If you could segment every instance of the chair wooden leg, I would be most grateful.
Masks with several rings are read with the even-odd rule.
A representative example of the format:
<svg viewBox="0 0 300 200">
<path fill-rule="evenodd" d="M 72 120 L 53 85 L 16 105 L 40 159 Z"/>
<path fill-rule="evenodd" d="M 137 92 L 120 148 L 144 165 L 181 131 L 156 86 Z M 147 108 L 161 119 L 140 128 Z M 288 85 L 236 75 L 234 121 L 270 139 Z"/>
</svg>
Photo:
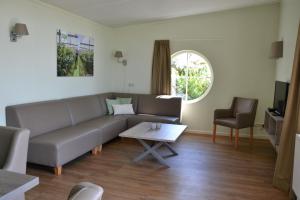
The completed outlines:
<svg viewBox="0 0 300 200">
<path fill-rule="evenodd" d="M 253 127 L 250 127 L 250 145 L 253 145 Z"/>
<path fill-rule="evenodd" d="M 62 173 L 62 166 L 58 166 L 54 168 L 54 173 L 56 176 L 60 176 Z"/>
<path fill-rule="evenodd" d="M 235 129 L 235 148 L 238 149 L 238 144 L 239 146 L 238 142 L 239 144 L 239 129 Z"/>
<path fill-rule="evenodd" d="M 213 135 L 212 140 L 213 138 L 213 143 L 215 143 L 216 137 L 216 130 L 217 126 L 218 125 L 214 124 L 213 129 Z"/>
<path fill-rule="evenodd" d="M 230 141 L 232 144 L 233 133 L 233 129 L 231 127 L 230 129 Z"/>
</svg>

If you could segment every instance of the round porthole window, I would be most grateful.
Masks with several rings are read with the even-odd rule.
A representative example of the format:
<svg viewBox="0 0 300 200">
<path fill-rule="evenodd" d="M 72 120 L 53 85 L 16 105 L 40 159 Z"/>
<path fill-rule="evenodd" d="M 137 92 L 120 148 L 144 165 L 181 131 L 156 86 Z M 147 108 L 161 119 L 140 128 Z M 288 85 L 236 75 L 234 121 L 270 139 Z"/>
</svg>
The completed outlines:
<svg viewBox="0 0 300 200">
<path fill-rule="evenodd" d="M 211 65 L 205 56 L 195 51 L 189 50 L 184 50 L 174 53 L 171 57 L 171 78 L 172 92 L 171 90 L 172 95 L 182 97 L 185 102 L 191 103 L 196 102 L 204 98 L 209 92 L 212 86 L 213 82 L 213 73 Z"/>
</svg>

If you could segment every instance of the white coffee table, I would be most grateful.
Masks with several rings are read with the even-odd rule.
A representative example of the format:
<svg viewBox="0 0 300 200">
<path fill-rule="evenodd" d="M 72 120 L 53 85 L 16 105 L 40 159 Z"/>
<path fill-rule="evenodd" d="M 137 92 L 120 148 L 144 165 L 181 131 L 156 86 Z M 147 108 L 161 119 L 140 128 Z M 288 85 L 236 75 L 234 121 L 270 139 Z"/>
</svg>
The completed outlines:
<svg viewBox="0 0 300 200">
<path fill-rule="evenodd" d="M 145 151 L 135 158 L 133 162 L 138 162 L 150 154 L 155 158 L 162 164 L 169 167 L 166 161 L 157 151 L 161 146 L 166 146 L 172 153 L 171 157 L 179 154 L 173 149 L 169 143 L 175 143 L 177 140 L 183 133 L 187 127 L 186 125 L 168 124 L 160 123 L 161 125 L 160 129 L 156 129 L 152 130 L 151 127 L 152 122 L 143 122 L 123 132 L 119 135 L 120 137 L 137 139 L 143 146 L 145 149 Z M 146 142 L 148 141 L 152 142 L 151 145 Z"/>
<path fill-rule="evenodd" d="M 8 200 L 15 199 L 18 197 L 20 197 L 26 192 L 39 184 L 39 178 L 37 177 L 24 174 L 21 174 L 4 170 L 0 170 L 0 200 Z"/>
</svg>

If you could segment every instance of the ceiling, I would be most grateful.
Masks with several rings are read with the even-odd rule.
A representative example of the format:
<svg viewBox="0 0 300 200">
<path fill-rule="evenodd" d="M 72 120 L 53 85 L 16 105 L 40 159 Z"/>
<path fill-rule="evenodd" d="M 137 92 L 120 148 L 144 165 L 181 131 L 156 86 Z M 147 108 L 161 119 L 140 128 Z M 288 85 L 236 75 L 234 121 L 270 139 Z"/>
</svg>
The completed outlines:
<svg viewBox="0 0 300 200">
<path fill-rule="evenodd" d="M 149 22 L 179 17 L 199 14 L 219 11 L 250 6 L 279 2 L 279 0 L 40 0 L 46 3 L 56 6 L 76 14 L 87 18 L 107 26 L 116 27 L 139 23 Z"/>
</svg>

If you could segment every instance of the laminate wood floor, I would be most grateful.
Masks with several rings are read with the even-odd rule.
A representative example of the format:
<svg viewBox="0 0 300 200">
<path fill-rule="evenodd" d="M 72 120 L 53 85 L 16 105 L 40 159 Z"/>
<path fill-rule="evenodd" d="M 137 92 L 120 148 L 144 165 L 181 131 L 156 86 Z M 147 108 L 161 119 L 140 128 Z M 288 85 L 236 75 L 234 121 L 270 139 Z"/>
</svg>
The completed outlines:
<svg viewBox="0 0 300 200">
<path fill-rule="evenodd" d="M 132 159 L 144 149 L 135 140 L 121 139 L 117 139 L 103 146 L 103 149 L 100 155 L 94 156 L 87 154 L 63 167 L 63 175 L 55 177 L 50 169 L 33 165 L 28 167 L 28 173 L 40 177 L 40 185 L 30 191 L 26 194 L 27 200 L 66 200 L 69 192 L 74 184 L 83 181 L 90 181 L 102 186 L 104 190 L 103 200 L 245 200 L 249 199 L 254 200 L 288 200 L 287 195 L 271 186 L 275 162 L 275 155 L 271 146 L 267 140 L 255 140 L 252 149 L 249 145 L 247 139 L 241 139 L 239 150 L 235 150 L 228 140 L 228 138 L 217 138 L 217 144 L 212 144 L 210 137 L 198 135 L 186 134 L 174 146 L 180 155 L 168 158 L 168 162 L 171 167 L 167 168 L 163 167 L 150 157 L 139 164 L 132 163 Z M 161 153 L 168 153 L 163 148 Z"/>
</svg>

